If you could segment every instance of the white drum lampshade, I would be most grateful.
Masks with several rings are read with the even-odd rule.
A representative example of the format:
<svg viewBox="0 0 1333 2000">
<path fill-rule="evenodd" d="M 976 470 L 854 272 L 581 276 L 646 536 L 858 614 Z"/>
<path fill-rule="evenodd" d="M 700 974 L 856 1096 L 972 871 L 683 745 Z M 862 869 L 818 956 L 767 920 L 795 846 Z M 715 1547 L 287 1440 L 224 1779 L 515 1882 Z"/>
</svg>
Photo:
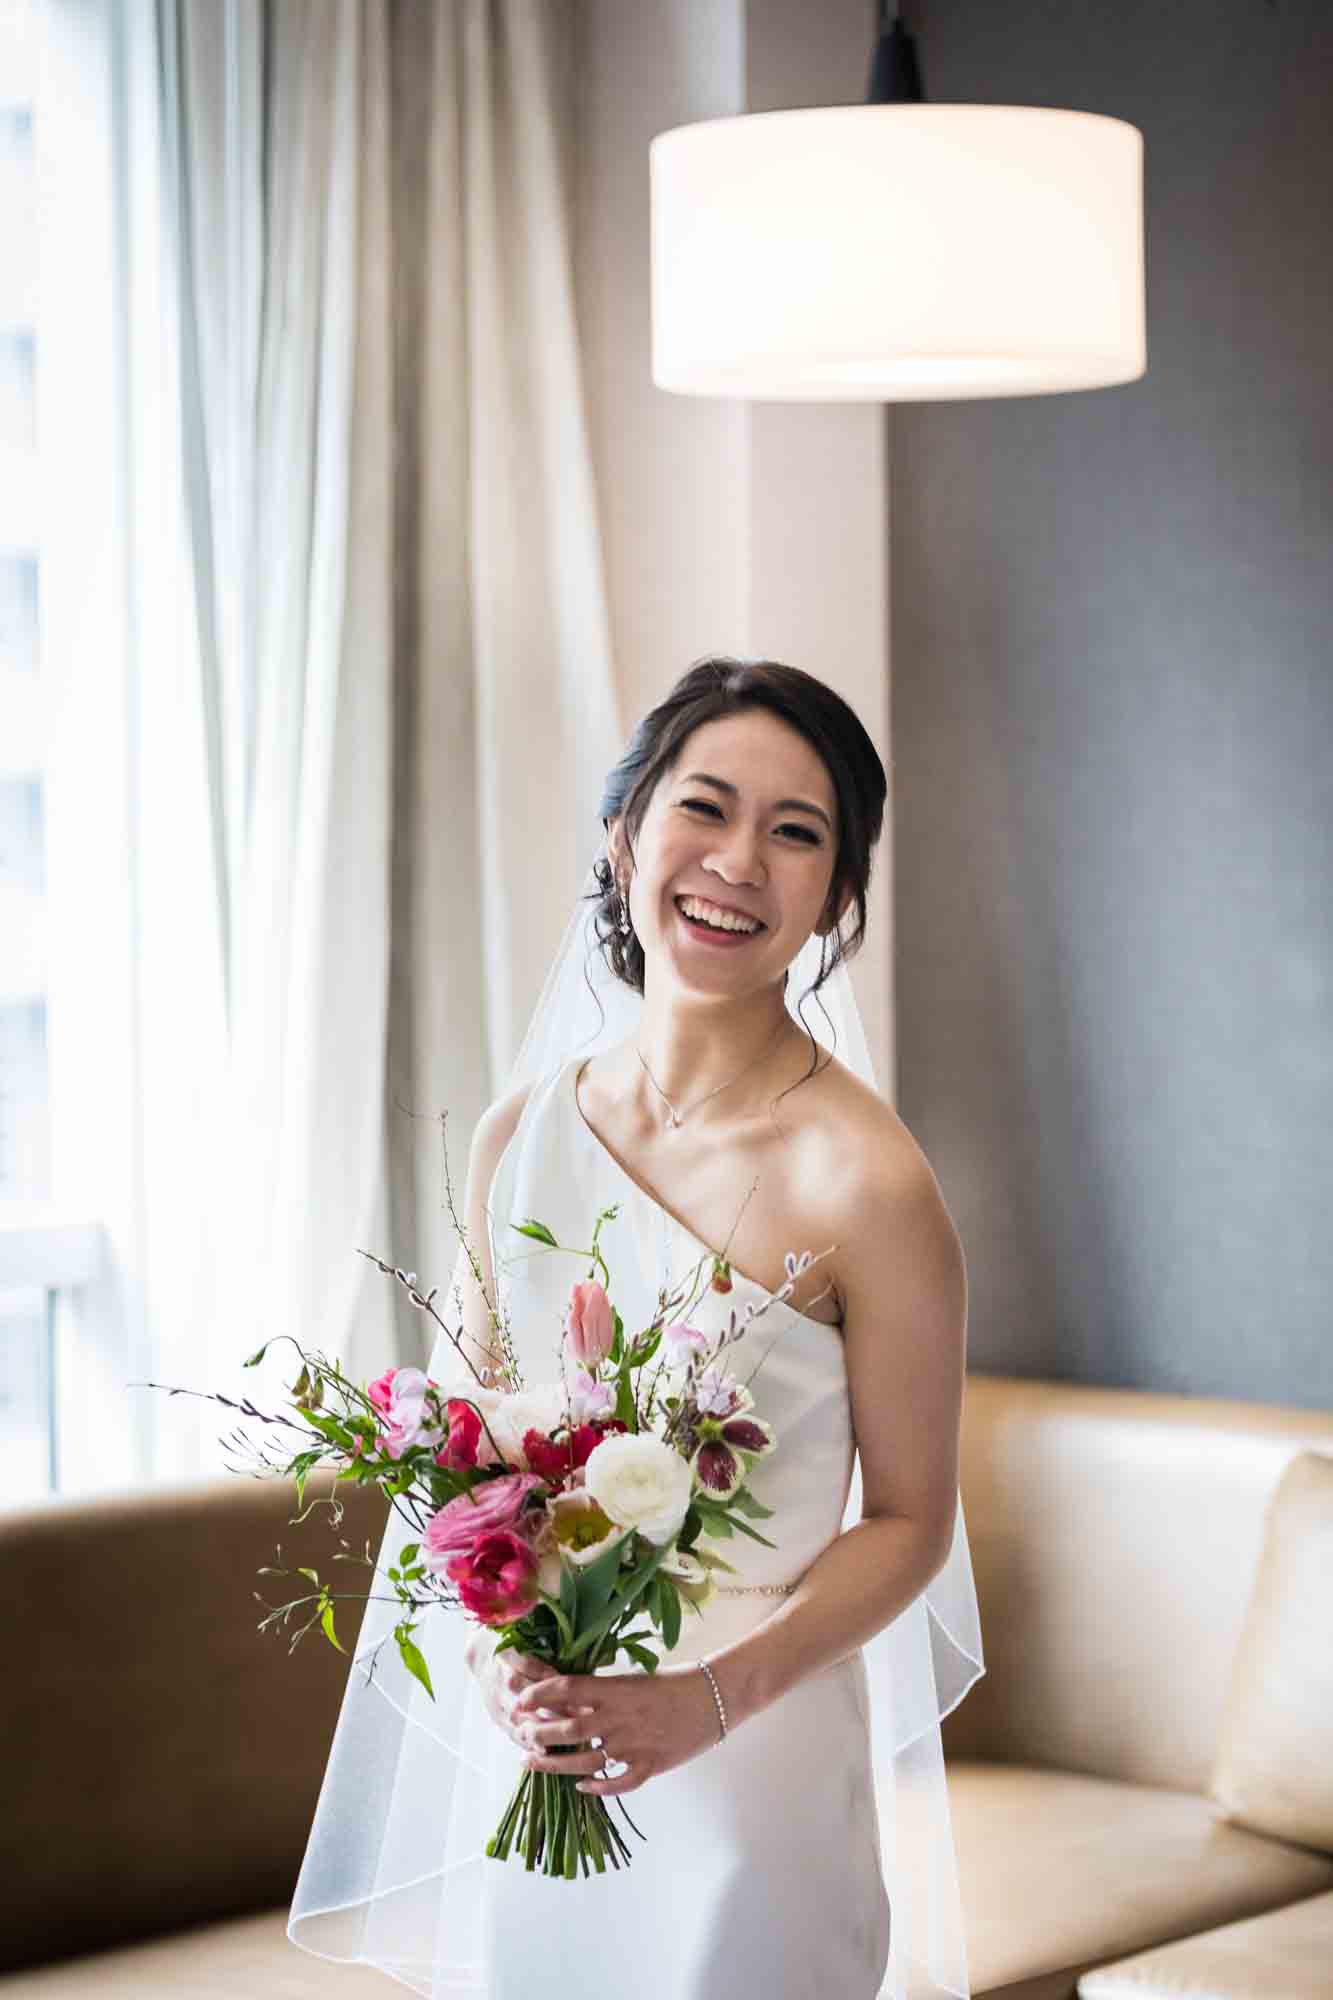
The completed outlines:
<svg viewBox="0 0 1333 2000">
<path fill-rule="evenodd" d="M 902 401 L 1045 394 L 1129 382 L 1146 370 L 1141 132 L 1118 118 L 1061 109 L 1002 105 L 880 103 L 743 115 L 682 126 L 657 135 L 650 145 L 653 380 L 661 389 L 688 394 L 757 399 Z"/>
</svg>

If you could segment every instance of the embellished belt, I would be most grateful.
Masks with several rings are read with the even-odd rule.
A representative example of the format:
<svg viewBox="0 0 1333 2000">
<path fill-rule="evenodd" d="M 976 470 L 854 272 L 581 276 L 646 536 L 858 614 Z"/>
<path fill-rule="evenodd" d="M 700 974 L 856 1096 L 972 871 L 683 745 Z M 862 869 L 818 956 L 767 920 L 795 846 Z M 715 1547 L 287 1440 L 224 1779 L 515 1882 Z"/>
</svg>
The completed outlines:
<svg viewBox="0 0 1333 2000">
<path fill-rule="evenodd" d="M 714 1586 L 716 1594 L 734 1595 L 745 1594 L 787 1594 L 798 1588 L 795 1582 L 786 1584 L 735 1586 L 720 1584 Z"/>
</svg>

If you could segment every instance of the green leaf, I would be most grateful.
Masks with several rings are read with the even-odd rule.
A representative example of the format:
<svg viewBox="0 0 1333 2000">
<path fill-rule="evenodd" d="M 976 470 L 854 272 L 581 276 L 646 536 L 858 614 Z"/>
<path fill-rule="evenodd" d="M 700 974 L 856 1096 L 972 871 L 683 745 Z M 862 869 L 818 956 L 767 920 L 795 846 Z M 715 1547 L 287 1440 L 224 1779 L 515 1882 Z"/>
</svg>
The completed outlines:
<svg viewBox="0 0 1333 2000">
<path fill-rule="evenodd" d="M 733 1528 L 748 1537 L 771 1549 L 779 1545 L 771 1541 L 756 1530 L 750 1527 L 743 1520 L 735 1519 L 727 1523 L 727 1533 Z"/>
<path fill-rule="evenodd" d="M 639 1600 L 666 1555 L 665 1547 L 650 1546 L 649 1552 L 618 1587 L 608 1608 L 593 1624 L 580 1634 L 571 1651 L 571 1665 L 600 1642 L 612 1625 Z"/>
<path fill-rule="evenodd" d="M 663 1613 L 661 1623 L 663 1642 L 668 1651 L 675 1647 L 679 1639 L 681 1627 L 681 1601 L 674 1582 L 667 1574 L 658 1573 L 657 1582 Z"/>
<path fill-rule="evenodd" d="M 306 1407 L 302 1412 L 308 1424 L 326 1438 L 344 1448 L 350 1448 L 350 1438 L 345 1425 L 342 1420 L 332 1415 Z"/>
<path fill-rule="evenodd" d="M 324 1605 L 321 1621 L 324 1632 L 334 1646 L 341 1652 L 347 1652 L 337 1638 L 334 1626 L 334 1609 L 331 1602 Z"/>
<path fill-rule="evenodd" d="M 775 1511 L 761 1503 L 747 1487 L 743 1485 L 731 1497 L 730 1504 L 733 1509 L 737 1509 L 751 1518 L 770 1518 Z"/>
<path fill-rule="evenodd" d="M 511 1223 L 511 1227 L 528 1237 L 555 1248 L 560 1247 L 548 1226 L 534 1218 L 528 1217 L 524 1223 Z"/>
<path fill-rule="evenodd" d="M 317 1586 L 320 1580 L 317 1572 L 314 1568 L 303 1566 L 298 1566 L 298 1573 L 310 1578 Z"/>
<path fill-rule="evenodd" d="M 618 1579 L 627 1536 L 623 1535 L 593 1562 L 581 1570 L 579 1578 L 579 1604 L 581 1621 L 589 1621 L 599 1616 L 606 1608 Z"/>
<path fill-rule="evenodd" d="M 556 1620 L 560 1631 L 562 1648 L 572 1643 L 574 1629 L 570 1620 L 567 1616 L 559 1599 L 543 1591 L 539 1591 L 540 1599 L 549 1609 Z"/>
<path fill-rule="evenodd" d="M 615 1413 L 617 1418 L 633 1431 L 635 1418 L 635 1405 L 628 1358 L 622 1362 L 619 1370 Z"/>
<path fill-rule="evenodd" d="M 405 1544 L 400 1551 L 399 1562 L 405 1569 L 413 1562 L 419 1551 L 419 1541 Z"/>
<path fill-rule="evenodd" d="M 578 1571 L 569 1559 L 562 1559 L 561 1567 L 560 1602 L 571 1627 L 577 1626 L 579 1619 L 580 1591 Z"/>
<path fill-rule="evenodd" d="M 403 1629 L 397 1628 L 395 1634 L 400 1652 L 405 1666 L 421 1684 L 433 1701 L 434 1696 L 427 1666 L 423 1656 L 415 1644 Z"/>
<path fill-rule="evenodd" d="M 630 1354 L 630 1365 L 636 1369 L 648 1365 L 659 1348 L 663 1335 L 663 1329 L 659 1327 L 649 1334 L 642 1336 L 635 1342 Z"/>
<path fill-rule="evenodd" d="M 650 1672 L 655 1672 L 659 1664 L 659 1658 L 646 1647 L 632 1641 L 622 1640 L 621 1644 L 630 1655 Z"/>
<path fill-rule="evenodd" d="M 697 1550 L 696 1554 L 701 1562 L 710 1569 L 719 1569 L 730 1574 L 738 1573 L 736 1567 L 727 1561 L 714 1551 L 710 1550 Z"/>
</svg>

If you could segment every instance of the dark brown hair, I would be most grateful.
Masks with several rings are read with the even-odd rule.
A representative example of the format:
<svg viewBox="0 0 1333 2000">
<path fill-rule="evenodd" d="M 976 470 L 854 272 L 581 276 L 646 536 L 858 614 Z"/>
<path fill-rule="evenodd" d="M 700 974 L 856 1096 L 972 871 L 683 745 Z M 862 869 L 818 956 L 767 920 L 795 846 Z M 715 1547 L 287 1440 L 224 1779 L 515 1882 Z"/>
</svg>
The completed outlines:
<svg viewBox="0 0 1333 2000">
<path fill-rule="evenodd" d="M 849 886 L 854 924 L 845 939 L 840 925 L 824 937 L 819 974 L 800 1004 L 817 991 L 837 965 L 853 957 L 863 942 L 873 849 L 881 834 L 888 786 L 883 764 L 863 724 L 848 703 L 825 683 L 799 668 L 772 660 L 709 656 L 693 664 L 637 725 L 628 747 L 606 780 L 598 810 L 604 825 L 613 817 L 623 817 L 626 841 L 633 861 L 633 844 L 659 779 L 674 766 L 686 738 L 699 726 L 716 718 L 763 707 L 801 734 L 818 753 L 830 774 L 838 805 L 838 843 L 825 916 L 835 911 Z M 596 862 L 598 909 L 594 919 L 599 944 L 612 972 L 641 995 L 644 990 L 644 953 L 637 934 L 618 931 L 619 893 L 609 859 Z"/>
</svg>

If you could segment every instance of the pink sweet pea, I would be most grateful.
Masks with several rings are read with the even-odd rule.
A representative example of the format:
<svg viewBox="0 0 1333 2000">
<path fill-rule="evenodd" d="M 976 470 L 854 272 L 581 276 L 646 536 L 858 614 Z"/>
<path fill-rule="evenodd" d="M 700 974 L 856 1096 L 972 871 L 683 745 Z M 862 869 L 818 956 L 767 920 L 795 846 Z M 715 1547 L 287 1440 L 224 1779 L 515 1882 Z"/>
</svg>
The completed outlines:
<svg viewBox="0 0 1333 2000">
<path fill-rule="evenodd" d="M 456 1586 L 463 1608 L 487 1626 L 502 1626 L 525 1616 L 539 1601 L 539 1558 L 531 1542 L 513 1530 L 501 1529 L 484 1534 L 468 1551 L 452 1555 L 445 1568 L 449 1580 Z"/>
<path fill-rule="evenodd" d="M 595 1369 L 610 1353 L 614 1339 L 614 1313 L 605 1289 L 594 1280 L 576 1282 L 572 1288 L 566 1323 L 566 1341 L 572 1357 L 586 1368 Z"/>
<path fill-rule="evenodd" d="M 427 1425 L 425 1405 L 427 1389 L 434 1386 L 423 1370 L 415 1367 L 396 1367 L 370 1385 L 367 1394 L 384 1419 L 384 1428 L 380 1441 L 386 1453 L 396 1460 L 416 1444 L 436 1445 L 442 1439 L 439 1427 Z"/>
<path fill-rule="evenodd" d="M 570 1417 L 576 1425 L 601 1420 L 610 1416 L 616 1405 L 616 1391 L 610 1383 L 600 1383 L 580 1365 L 575 1371 L 574 1381 L 569 1390 Z"/>
<path fill-rule="evenodd" d="M 433 1514 L 422 1536 L 421 1559 L 434 1574 L 446 1573 L 448 1558 L 470 1551 L 481 1537 L 496 1531 L 517 1529 L 522 1504 L 530 1491 L 545 1484 L 535 1473 L 521 1472 L 496 1477 L 477 1484 L 470 1493 L 461 1493 Z"/>
<path fill-rule="evenodd" d="M 663 1328 L 663 1340 L 668 1352 L 669 1359 L 676 1364 L 688 1361 L 691 1355 L 706 1352 L 710 1345 L 709 1335 L 686 1322 L 674 1322 Z"/>
<path fill-rule="evenodd" d="M 393 1380 L 397 1371 L 395 1367 L 390 1367 L 382 1376 L 369 1384 L 367 1394 L 373 1406 L 382 1414 L 387 1414 L 390 1407 Z"/>
</svg>

